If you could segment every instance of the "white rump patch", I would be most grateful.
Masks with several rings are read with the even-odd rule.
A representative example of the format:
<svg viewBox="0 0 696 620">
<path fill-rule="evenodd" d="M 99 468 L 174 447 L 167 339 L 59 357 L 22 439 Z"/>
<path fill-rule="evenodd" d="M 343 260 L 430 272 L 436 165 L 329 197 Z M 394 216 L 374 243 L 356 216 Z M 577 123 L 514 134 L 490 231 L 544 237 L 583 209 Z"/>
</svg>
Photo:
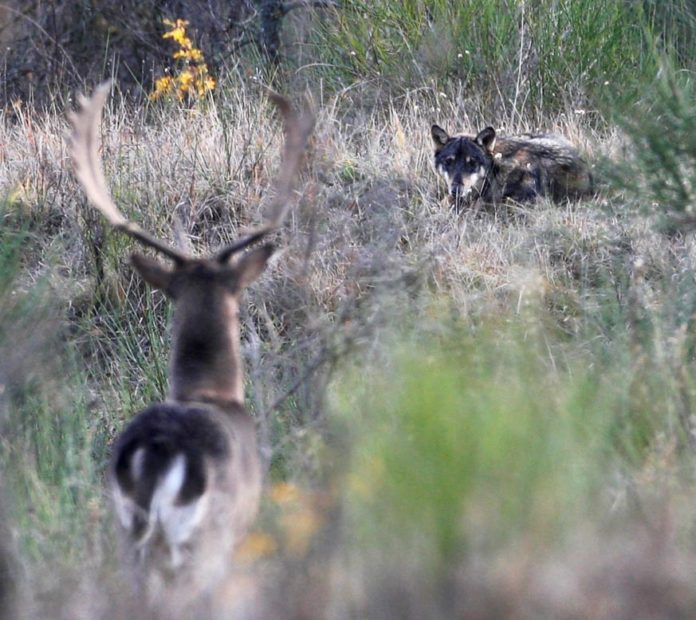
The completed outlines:
<svg viewBox="0 0 696 620">
<path fill-rule="evenodd" d="M 157 483 L 151 501 L 147 521 L 147 529 L 137 542 L 138 547 L 143 548 L 150 540 L 157 526 L 160 526 L 170 550 L 172 567 L 177 568 L 183 561 L 181 547 L 187 543 L 204 517 L 209 501 L 209 493 L 205 492 L 201 497 L 186 505 L 175 505 L 185 481 L 186 471 L 186 457 L 181 453 L 172 462 L 170 466 Z M 122 527 L 128 531 L 132 529 L 135 512 L 141 510 L 129 496 L 123 493 L 115 481 L 112 486 L 116 512 Z M 134 453 L 131 463 L 131 470 L 135 479 L 142 474 L 144 458 L 144 449 L 140 449 Z"/>
<path fill-rule="evenodd" d="M 150 519 L 152 523 L 158 522 L 161 527 L 171 552 L 172 568 L 180 566 L 183 560 L 181 552 L 181 546 L 187 543 L 204 517 L 208 503 L 208 492 L 204 493 L 201 497 L 188 504 L 180 506 L 175 503 L 185 481 L 186 467 L 186 457 L 181 453 L 174 460 L 171 466 L 158 484 L 152 499 L 150 510 Z"/>
<path fill-rule="evenodd" d="M 140 510 L 132 499 L 123 493 L 118 483 L 115 480 L 112 485 L 114 501 L 117 515 L 122 526 L 125 530 L 130 530 L 133 525 L 133 518 L 136 510 Z M 129 463 L 130 473 L 133 479 L 137 482 L 142 475 L 145 453 L 145 449 L 141 447 L 134 452 Z"/>
</svg>

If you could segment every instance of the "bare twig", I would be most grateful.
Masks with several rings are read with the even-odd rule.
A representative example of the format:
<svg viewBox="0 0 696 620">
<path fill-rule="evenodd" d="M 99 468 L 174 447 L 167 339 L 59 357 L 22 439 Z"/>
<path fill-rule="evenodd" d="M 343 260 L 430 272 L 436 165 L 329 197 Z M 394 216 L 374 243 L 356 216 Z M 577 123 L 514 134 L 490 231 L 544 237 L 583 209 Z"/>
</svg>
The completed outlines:
<svg viewBox="0 0 696 620">
<path fill-rule="evenodd" d="M 60 50 L 70 65 L 73 71 L 75 76 L 79 76 L 80 74 L 70 55 L 63 45 L 55 38 L 50 35 L 48 31 L 43 28 L 40 23 L 25 13 L 28 9 L 23 12 L 13 8 L 7 4 L 3 3 L 0 3 L 0 7 L 16 15 L 20 18 L 25 20 L 40 31 L 56 48 Z M 4 26 L 0 31 L 4 30 Z"/>
</svg>

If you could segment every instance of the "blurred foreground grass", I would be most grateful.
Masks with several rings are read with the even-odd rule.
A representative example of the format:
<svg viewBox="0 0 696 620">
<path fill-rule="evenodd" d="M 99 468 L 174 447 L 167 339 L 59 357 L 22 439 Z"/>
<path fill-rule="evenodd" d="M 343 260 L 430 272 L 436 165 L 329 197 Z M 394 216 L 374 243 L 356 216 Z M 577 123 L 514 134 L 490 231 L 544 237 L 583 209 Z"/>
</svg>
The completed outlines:
<svg viewBox="0 0 696 620">
<path fill-rule="evenodd" d="M 602 134 L 569 113 L 548 120 L 550 127 L 569 134 L 622 179 L 583 204 L 512 205 L 455 215 L 438 201 L 439 182 L 429 169 L 429 135 L 422 113 L 439 95 L 427 89 L 393 101 L 391 109 L 351 107 L 340 99 L 320 111 L 301 196 L 284 233 L 283 252 L 248 293 L 241 313 L 248 403 L 257 421 L 269 488 L 257 526 L 233 563 L 250 604 L 240 611 L 234 586 L 219 604 L 223 618 L 688 618 L 694 615 L 694 448 L 696 388 L 696 244 L 690 231 L 693 203 L 693 108 L 688 81 L 664 74 L 666 88 L 655 89 L 637 121 Z M 66 172 L 62 117 L 49 113 L 39 121 L 27 116 L 3 125 L 10 155 L 0 173 L 9 190 L 0 217 L 0 446 L 5 536 L 25 618 L 131 618 L 118 564 L 102 477 L 110 442 L 137 409 L 165 395 L 168 304 L 134 277 L 126 260 L 129 242 L 106 233 Z M 176 218 L 197 252 L 210 250 L 261 219 L 281 133 L 257 90 L 228 82 L 222 97 L 199 108 L 131 109 L 117 98 L 105 116 L 102 141 L 107 174 L 125 213 L 167 239 Z M 454 100 L 440 112 L 453 125 L 461 120 Z"/>
<path fill-rule="evenodd" d="M 400 337 L 379 367 L 356 367 L 337 384 L 333 402 L 338 431 L 350 447 L 344 494 L 346 524 L 344 546 L 338 553 L 347 563 L 350 608 L 356 617 L 428 618 L 632 618 L 691 617 L 695 602 L 682 554 L 693 557 L 695 544 L 693 421 L 680 420 L 670 371 L 647 378 L 639 360 L 632 359 L 627 340 L 612 341 L 604 351 L 576 351 L 571 363 L 558 363 L 561 343 L 552 341 L 541 325 L 505 316 L 506 322 L 486 321 L 474 333 L 455 330 L 439 337 Z M 694 394 L 695 375 L 690 371 L 682 389 Z M 645 597 L 652 600 L 648 611 L 639 609 Z"/>
</svg>

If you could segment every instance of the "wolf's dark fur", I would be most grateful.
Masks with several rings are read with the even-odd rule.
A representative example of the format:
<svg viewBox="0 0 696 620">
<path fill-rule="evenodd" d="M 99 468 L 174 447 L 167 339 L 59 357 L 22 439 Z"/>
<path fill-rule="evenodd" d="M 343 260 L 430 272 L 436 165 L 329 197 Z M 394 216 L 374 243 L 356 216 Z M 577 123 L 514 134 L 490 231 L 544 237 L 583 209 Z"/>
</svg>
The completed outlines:
<svg viewBox="0 0 696 620">
<path fill-rule="evenodd" d="M 491 126 L 472 136 L 462 134 L 451 136 L 438 125 L 433 125 L 431 131 L 435 148 L 434 157 L 435 168 L 447 181 L 450 202 L 459 208 L 479 202 L 496 203 L 509 199 L 518 202 L 533 202 L 539 197 L 548 197 L 557 202 L 579 198 L 592 192 L 592 178 L 588 167 L 575 148 L 562 137 L 551 134 L 525 134 L 518 136 L 498 136 Z"/>
</svg>

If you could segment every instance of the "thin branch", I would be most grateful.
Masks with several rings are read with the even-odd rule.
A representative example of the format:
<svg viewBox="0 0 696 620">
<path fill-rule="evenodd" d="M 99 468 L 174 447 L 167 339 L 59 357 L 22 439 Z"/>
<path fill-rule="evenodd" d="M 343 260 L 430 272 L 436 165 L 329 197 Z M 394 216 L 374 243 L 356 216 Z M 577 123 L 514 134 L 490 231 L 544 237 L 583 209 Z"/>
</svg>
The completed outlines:
<svg viewBox="0 0 696 620">
<path fill-rule="evenodd" d="M 317 356 L 313 362 L 306 367 L 304 373 L 280 396 L 268 407 L 267 412 L 275 412 L 280 406 L 286 400 L 291 396 L 318 370 L 324 365 L 330 362 L 335 362 L 337 357 L 335 353 L 324 348 Z"/>
<path fill-rule="evenodd" d="M 4 3 L 0 3 L 0 8 L 4 9 L 16 15 L 20 18 L 25 20 L 38 29 L 43 34 L 47 37 L 47 39 L 59 49 L 67 60 L 73 71 L 75 76 L 79 76 L 80 73 L 74 63 L 71 56 L 62 44 L 57 39 L 53 37 L 43 28 L 39 22 L 23 12 L 15 9 Z M 37 5 L 34 5 L 26 9 L 27 12 Z M 0 31 L 4 30 L 4 26 L 1 30 Z"/>
<path fill-rule="evenodd" d="M 239 51 L 248 45 L 255 42 L 255 38 L 244 38 L 234 43 L 231 47 L 230 52 L 234 53 Z"/>
</svg>

